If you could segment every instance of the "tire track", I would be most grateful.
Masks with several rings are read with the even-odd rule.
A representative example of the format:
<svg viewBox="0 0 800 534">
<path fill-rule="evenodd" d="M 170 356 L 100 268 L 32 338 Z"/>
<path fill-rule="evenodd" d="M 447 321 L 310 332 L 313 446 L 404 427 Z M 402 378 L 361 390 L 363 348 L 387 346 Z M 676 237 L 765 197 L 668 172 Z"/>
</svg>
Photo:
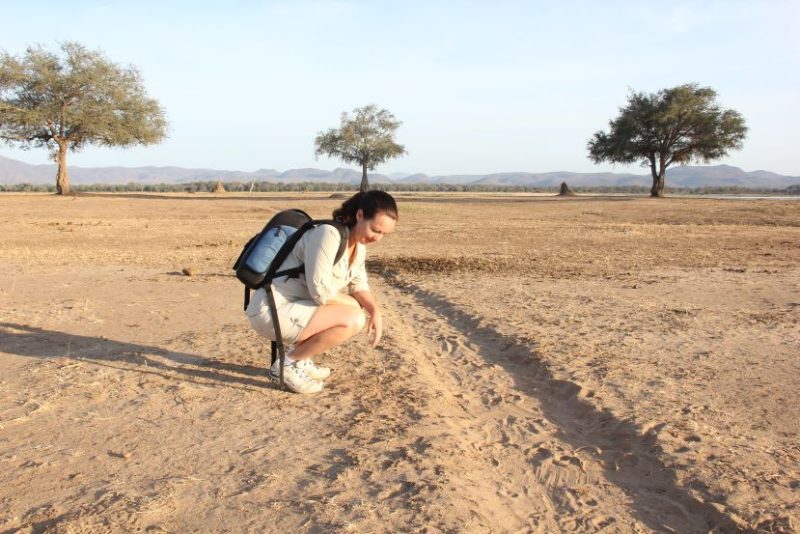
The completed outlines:
<svg viewBox="0 0 800 534">
<path fill-rule="evenodd" d="M 609 412 L 596 408 L 579 385 L 555 378 L 529 345 L 499 334 L 484 318 L 475 317 L 451 304 L 446 298 L 397 279 L 390 279 L 389 301 L 393 303 L 387 316 L 405 347 L 391 346 L 386 352 L 414 360 L 417 375 L 433 392 L 420 426 L 437 435 L 426 457 L 444 467 L 449 480 L 469 502 L 479 503 L 475 510 L 482 527 L 514 531 L 600 531 L 610 527 L 617 531 L 740 532 L 746 530 L 711 505 L 697 499 L 675 483 L 675 475 L 658 458 L 662 452 L 656 441 L 657 429 L 642 433 L 632 423 L 617 419 Z M 510 512 L 501 527 L 493 510 L 498 506 Z M 445 461 L 457 453 L 458 469 Z M 477 478 L 483 483 L 476 487 L 468 484 Z"/>
<path fill-rule="evenodd" d="M 387 288 L 386 318 L 391 334 L 387 349 L 387 359 L 404 361 L 399 371 L 406 373 L 425 399 L 418 422 L 409 428 L 411 435 L 426 443 L 425 453 L 405 468 L 420 471 L 432 469 L 439 474 L 441 483 L 417 511 L 419 517 L 445 528 L 466 531 L 499 532 L 599 531 L 613 523 L 617 529 L 632 531 L 647 530 L 627 507 L 624 493 L 606 481 L 597 462 L 591 463 L 588 450 L 578 451 L 558 438 L 559 428 L 545 417 L 537 399 L 515 388 L 515 378 L 501 366 L 484 358 L 479 344 L 435 310 L 419 304 L 414 294 L 395 288 Z"/>
</svg>

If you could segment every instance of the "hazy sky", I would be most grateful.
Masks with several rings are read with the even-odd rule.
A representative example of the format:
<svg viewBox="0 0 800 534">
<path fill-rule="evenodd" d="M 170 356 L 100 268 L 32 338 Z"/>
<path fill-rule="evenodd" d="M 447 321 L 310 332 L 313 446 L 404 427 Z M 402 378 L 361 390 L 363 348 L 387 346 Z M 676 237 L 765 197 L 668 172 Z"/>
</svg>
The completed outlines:
<svg viewBox="0 0 800 534">
<path fill-rule="evenodd" d="M 72 40 L 105 52 L 112 61 L 138 66 L 149 93 L 165 106 L 170 124 L 169 138 L 162 145 L 121 150 L 93 147 L 71 156 L 69 163 L 84 166 L 179 166 L 251 171 L 260 168 L 338 167 L 339 161 L 314 158 L 313 139 L 319 131 L 339 125 L 340 112 L 370 103 L 389 109 L 402 122 L 397 139 L 407 147 L 408 155 L 375 169 L 380 173 L 475 174 L 510 171 L 647 171 L 636 166 L 593 165 L 586 157 L 586 143 L 594 131 L 604 128 L 625 102 L 629 89 L 652 91 L 693 81 L 717 89 L 720 103 L 743 113 L 750 130 L 743 149 L 720 161 L 749 171 L 761 169 L 800 176 L 797 131 L 800 121 L 800 2 L 778 0 L 669 2 L 401 1 L 131 1 L 1 1 L 2 49 L 18 56 L 32 43 L 54 48 L 59 41 Z M 34 163 L 49 163 L 45 150 L 20 151 L 0 145 L 0 155 Z"/>
</svg>

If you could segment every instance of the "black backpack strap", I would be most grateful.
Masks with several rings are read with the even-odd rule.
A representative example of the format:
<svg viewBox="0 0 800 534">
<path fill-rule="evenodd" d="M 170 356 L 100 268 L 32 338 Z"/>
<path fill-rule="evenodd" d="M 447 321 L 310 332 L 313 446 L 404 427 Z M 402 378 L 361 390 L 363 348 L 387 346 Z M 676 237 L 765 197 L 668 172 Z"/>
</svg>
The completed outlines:
<svg viewBox="0 0 800 534">
<path fill-rule="evenodd" d="M 334 222 L 333 226 L 336 227 L 340 234 L 340 244 L 334 263 L 338 263 L 344 254 L 346 250 L 348 241 L 349 234 L 349 230 L 346 225 L 338 221 L 332 221 Z"/>
<path fill-rule="evenodd" d="M 304 264 L 299 265 L 299 266 L 281 271 L 276 272 L 272 277 L 274 279 L 286 276 L 293 278 L 297 277 L 304 272 L 304 268 L 305 268 Z"/>
<path fill-rule="evenodd" d="M 282 336 L 277 309 L 271 284 L 269 282 L 264 288 L 266 290 L 271 317 L 273 324 L 276 338 L 272 345 L 271 365 L 275 363 L 276 357 L 280 357 L 279 370 L 279 385 L 284 388 L 284 377 L 285 351 Z"/>
<path fill-rule="evenodd" d="M 250 301 L 250 290 L 246 285 L 244 288 L 244 310 L 246 311 L 249 305 Z"/>
</svg>

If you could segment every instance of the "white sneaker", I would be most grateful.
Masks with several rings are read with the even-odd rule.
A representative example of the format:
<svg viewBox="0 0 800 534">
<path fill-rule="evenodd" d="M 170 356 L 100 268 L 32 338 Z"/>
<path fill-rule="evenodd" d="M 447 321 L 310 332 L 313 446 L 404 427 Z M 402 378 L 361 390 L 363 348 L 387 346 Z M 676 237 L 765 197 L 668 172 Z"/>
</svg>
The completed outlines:
<svg viewBox="0 0 800 534">
<path fill-rule="evenodd" d="M 301 360 L 297 361 L 297 365 L 311 378 L 318 381 L 322 381 L 326 379 L 330 376 L 331 372 L 330 368 L 318 366 L 310 359 Z"/>
<path fill-rule="evenodd" d="M 323 388 L 323 383 L 312 379 L 298 364 L 301 362 L 296 361 L 292 363 L 284 365 L 284 383 L 292 392 L 307 394 L 320 392 Z M 276 380 L 280 379 L 280 361 L 276 360 L 270 370 L 270 377 Z"/>
</svg>

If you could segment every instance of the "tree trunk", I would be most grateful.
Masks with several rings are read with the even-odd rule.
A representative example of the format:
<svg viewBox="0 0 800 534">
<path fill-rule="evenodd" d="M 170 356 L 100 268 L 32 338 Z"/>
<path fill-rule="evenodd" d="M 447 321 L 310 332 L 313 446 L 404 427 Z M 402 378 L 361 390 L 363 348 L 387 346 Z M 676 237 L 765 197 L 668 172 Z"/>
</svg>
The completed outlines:
<svg viewBox="0 0 800 534">
<path fill-rule="evenodd" d="M 359 190 L 362 192 L 367 192 L 369 189 L 369 185 L 367 173 L 367 167 L 366 163 L 362 163 L 362 178 Z"/>
<path fill-rule="evenodd" d="M 58 158 L 58 165 L 56 187 L 57 185 L 57 194 L 61 195 L 65 195 L 69 194 L 69 180 L 66 159 L 68 148 L 67 143 L 59 143 Z"/>
<path fill-rule="evenodd" d="M 650 161 L 651 173 L 653 180 L 653 184 L 651 188 L 651 197 L 660 198 L 664 196 L 665 173 L 666 169 L 664 160 L 659 160 L 659 168 L 657 172 L 656 169 L 655 158 L 651 158 Z"/>
<path fill-rule="evenodd" d="M 659 198 L 664 196 L 663 190 L 664 188 L 664 175 L 663 171 L 657 175 L 653 177 L 653 184 L 651 188 L 651 197 L 655 197 Z"/>
</svg>

